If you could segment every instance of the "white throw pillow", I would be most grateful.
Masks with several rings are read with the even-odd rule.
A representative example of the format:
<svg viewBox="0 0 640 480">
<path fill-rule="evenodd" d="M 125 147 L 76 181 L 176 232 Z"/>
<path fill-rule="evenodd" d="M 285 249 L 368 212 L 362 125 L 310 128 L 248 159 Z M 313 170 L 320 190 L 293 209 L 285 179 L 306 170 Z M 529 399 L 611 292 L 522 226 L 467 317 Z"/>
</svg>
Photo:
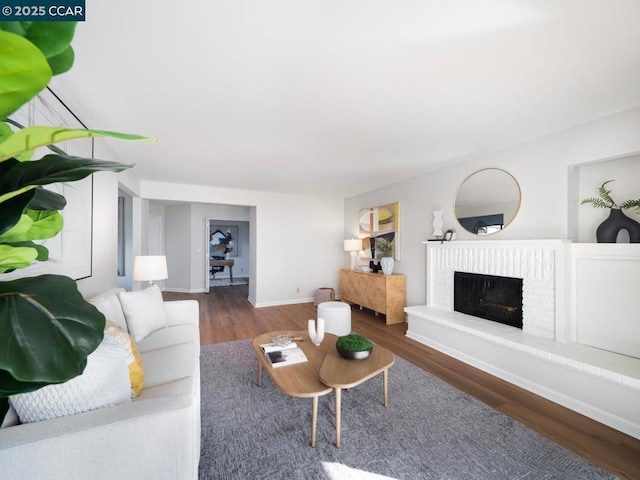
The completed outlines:
<svg viewBox="0 0 640 480">
<path fill-rule="evenodd" d="M 128 332 L 125 318 L 118 295 L 119 293 L 124 292 L 124 289 L 116 288 L 88 300 L 92 304 L 104 315 L 106 320 L 113 322 L 119 326 L 124 330 Z"/>
<path fill-rule="evenodd" d="M 153 332 L 166 327 L 167 323 L 166 314 L 162 295 L 157 285 L 153 285 L 143 290 L 130 292 L 121 292 L 119 295 L 120 301 L 126 320 L 129 332 L 133 337 L 136 342 L 141 340 Z"/>
<path fill-rule="evenodd" d="M 22 423 L 36 422 L 79 413 L 107 406 L 130 401 L 130 383 L 126 351 L 119 342 L 107 334 L 97 349 L 87 357 L 87 364 L 83 373 L 64 383 L 49 385 L 32 392 L 10 396 L 10 402 L 16 411 Z"/>
</svg>

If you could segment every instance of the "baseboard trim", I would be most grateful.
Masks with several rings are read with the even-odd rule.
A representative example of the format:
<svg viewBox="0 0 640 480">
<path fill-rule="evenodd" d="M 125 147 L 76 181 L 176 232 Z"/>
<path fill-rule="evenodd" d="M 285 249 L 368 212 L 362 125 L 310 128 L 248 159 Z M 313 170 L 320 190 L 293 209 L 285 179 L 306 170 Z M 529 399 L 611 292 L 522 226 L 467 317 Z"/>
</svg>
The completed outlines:
<svg viewBox="0 0 640 480">
<path fill-rule="evenodd" d="M 203 289 L 186 289 L 174 288 L 168 287 L 170 288 L 165 288 L 162 290 L 166 292 L 179 293 L 186 293 L 190 294 L 199 293 L 203 293 L 206 291 Z"/>
<path fill-rule="evenodd" d="M 313 302 L 314 298 L 305 298 L 301 299 L 296 299 L 283 301 L 263 302 L 255 302 L 250 299 L 249 301 L 253 304 L 255 308 L 259 308 L 275 306 L 290 305 L 304 303 L 309 303 Z"/>
</svg>

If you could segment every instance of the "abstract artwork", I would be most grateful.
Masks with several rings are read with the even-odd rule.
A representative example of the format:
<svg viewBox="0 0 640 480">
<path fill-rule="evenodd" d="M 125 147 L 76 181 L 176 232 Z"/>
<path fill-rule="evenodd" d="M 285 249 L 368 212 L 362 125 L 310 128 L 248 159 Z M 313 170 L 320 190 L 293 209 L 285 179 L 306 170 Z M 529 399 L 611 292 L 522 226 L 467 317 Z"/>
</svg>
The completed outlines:
<svg viewBox="0 0 640 480">
<path fill-rule="evenodd" d="M 372 258 L 376 258 L 375 251 L 375 239 L 383 239 L 392 245 L 395 260 L 400 260 L 399 241 L 399 203 L 396 203 L 360 210 L 358 214 L 359 237 L 363 239 L 363 248 L 370 250 Z"/>
<path fill-rule="evenodd" d="M 238 257 L 238 227 L 225 225 L 210 224 L 210 256 L 221 256 Z"/>
</svg>

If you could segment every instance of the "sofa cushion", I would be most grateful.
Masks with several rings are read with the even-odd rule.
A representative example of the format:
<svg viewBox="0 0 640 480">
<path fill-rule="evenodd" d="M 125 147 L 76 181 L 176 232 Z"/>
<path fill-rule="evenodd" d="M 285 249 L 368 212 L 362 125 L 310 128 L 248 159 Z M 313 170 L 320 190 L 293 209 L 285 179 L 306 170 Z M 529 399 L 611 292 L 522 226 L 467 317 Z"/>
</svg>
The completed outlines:
<svg viewBox="0 0 640 480">
<path fill-rule="evenodd" d="M 136 343 L 139 351 L 141 354 L 173 345 L 190 342 L 199 343 L 199 337 L 198 326 L 193 324 L 184 324 L 182 325 L 170 326 L 166 328 L 158 330 Z"/>
<path fill-rule="evenodd" d="M 92 304 L 104 315 L 106 319 L 113 322 L 118 325 L 126 331 L 128 331 L 125 318 L 118 295 L 126 290 L 119 288 L 114 288 L 89 299 L 88 302 Z"/>
<path fill-rule="evenodd" d="M 15 409 L 22 423 L 36 422 L 84 412 L 106 406 L 119 404 L 130 400 L 130 385 L 126 352 L 119 342 L 106 333 L 104 338 L 98 348 L 87 357 L 87 364 L 82 374 L 64 383 L 49 385 L 32 392 L 10 396 L 10 403 Z"/>
<path fill-rule="evenodd" d="M 127 353 L 127 359 L 131 390 L 131 397 L 134 398 L 139 395 L 144 383 L 144 371 L 143 362 L 135 343 L 133 337 L 113 322 L 107 320 L 105 327 L 105 332 L 109 334 L 121 344 Z"/>
<path fill-rule="evenodd" d="M 193 376 L 197 376 L 199 371 L 199 346 L 192 342 L 179 344 L 148 352 L 142 354 L 143 360 L 145 364 L 145 390 L 183 378 Z"/>
<path fill-rule="evenodd" d="M 184 396 L 186 395 L 192 398 L 197 394 L 198 380 L 194 375 L 152 387 L 145 388 L 136 401 L 143 401 L 161 398 Z"/>
<path fill-rule="evenodd" d="M 140 341 L 151 333 L 159 329 L 166 327 L 167 323 L 164 304 L 161 293 L 157 285 L 153 285 L 150 287 L 139 291 L 125 292 L 119 292 L 119 298 L 129 331 L 136 342 Z"/>
</svg>

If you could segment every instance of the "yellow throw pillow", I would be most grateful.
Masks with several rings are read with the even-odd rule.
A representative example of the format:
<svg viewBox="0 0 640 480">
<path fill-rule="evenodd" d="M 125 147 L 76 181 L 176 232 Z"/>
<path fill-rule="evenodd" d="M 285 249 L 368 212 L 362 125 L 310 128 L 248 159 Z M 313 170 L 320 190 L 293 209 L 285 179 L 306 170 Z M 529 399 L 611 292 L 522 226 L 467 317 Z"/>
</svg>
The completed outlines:
<svg viewBox="0 0 640 480">
<path fill-rule="evenodd" d="M 132 392 L 132 398 L 137 397 L 142 389 L 144 382 L 144 371 L 142 359 L 139 353 L 133 337 L 123 330 L 120 326 L 113 322 L 107 320 L 105 326 L 105 332 L 109 333 L 116 340 L 124 347 L 127 353 L 127 358 L 131 388 Z"/>
</svg>

